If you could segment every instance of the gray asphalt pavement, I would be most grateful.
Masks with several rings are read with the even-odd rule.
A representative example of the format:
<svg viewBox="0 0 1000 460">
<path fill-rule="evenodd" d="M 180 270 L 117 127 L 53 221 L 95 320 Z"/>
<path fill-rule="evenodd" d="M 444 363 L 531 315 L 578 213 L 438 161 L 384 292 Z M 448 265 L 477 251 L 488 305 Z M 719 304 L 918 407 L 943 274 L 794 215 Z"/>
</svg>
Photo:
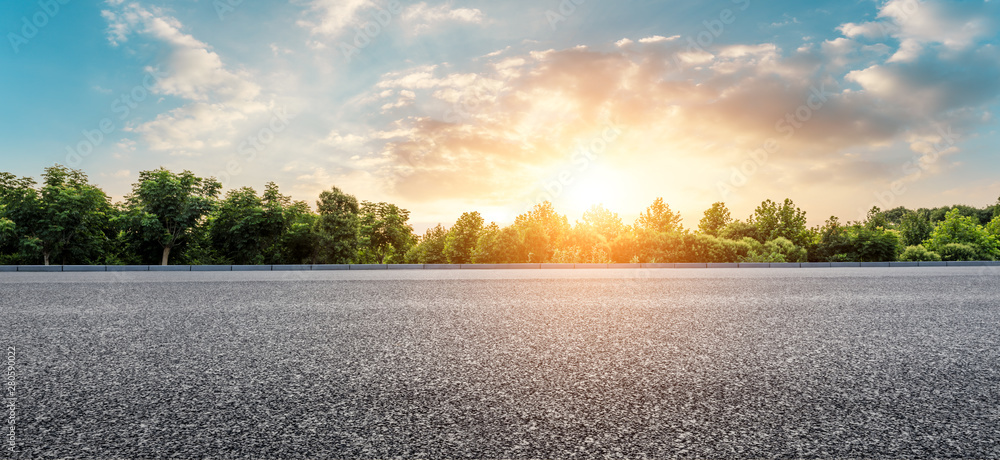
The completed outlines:
<svg viewBox="0 0 1000 460">
<path fill-rule="evenodd" d="M 0 273 L 0 346 L 15 348 L 17 454 L 2 453 L 15 458 L 784 458 L 796 457 L 1000 458 L 1000 271 L 986 268 L 871 268 L 865 269 L 449 271 L 254 273 Z"/>
</svg>

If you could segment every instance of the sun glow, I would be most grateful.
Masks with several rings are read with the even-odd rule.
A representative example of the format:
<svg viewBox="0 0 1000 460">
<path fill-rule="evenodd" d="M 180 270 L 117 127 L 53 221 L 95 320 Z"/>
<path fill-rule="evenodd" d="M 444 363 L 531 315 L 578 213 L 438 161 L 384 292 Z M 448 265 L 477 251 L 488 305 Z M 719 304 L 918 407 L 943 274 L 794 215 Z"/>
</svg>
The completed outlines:
<svg viewBox="0 0 1000 460">
<path fill-rule="evenodd" d="M 626 176 L 608 168 L 601 168 L 594 166 L 578 174 L 570 180 L 563 193 L 556 201 L 557 209 L 564 209 L 569 215 L 580 215 L 594 205 L 602 204 L 607 208 L 612 208 L 620 203 L 624 196 L 623 189 L 626 184 Z"/>
</svg>

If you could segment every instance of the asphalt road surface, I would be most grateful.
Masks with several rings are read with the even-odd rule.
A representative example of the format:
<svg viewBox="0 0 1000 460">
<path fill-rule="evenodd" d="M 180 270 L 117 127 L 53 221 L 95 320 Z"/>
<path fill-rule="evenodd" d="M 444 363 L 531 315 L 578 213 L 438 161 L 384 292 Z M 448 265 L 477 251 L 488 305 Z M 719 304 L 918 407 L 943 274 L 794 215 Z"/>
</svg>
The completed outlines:
<svg viewBox="0 0 1000 460">
<path fill-rule="evenodd" d="M 986 268 L 867 268 L 863 269 L 573 270 L 227 273 L 0 273 L 0 345 L 14 348 L 16 454 L 4 449 L 0 458 L 436 458 L 913 457 L 1000 458 L 1000 272 Z M 3 434 L 8 436 L 9 408 L 5 403 Z"/>
</svg>

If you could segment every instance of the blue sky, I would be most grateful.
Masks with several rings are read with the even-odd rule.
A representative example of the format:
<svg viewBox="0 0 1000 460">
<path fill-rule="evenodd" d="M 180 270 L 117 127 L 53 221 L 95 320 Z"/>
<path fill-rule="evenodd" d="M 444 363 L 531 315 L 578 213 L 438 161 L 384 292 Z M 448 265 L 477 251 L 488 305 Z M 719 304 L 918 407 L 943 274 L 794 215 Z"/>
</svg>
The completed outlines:
<svg viewBox="0 0 1000 460">
<path fill-rule="evenodd" d="M 736 217 L 746 217 L 762 199 L 792 197 L 816 224 L 833 214 L 852 221 L 873 205 L 918 207 L 960 203 L 983 206 L 1000 197 L 995 110 L 1000 89 L 1000 16 L 996 2 L 913 0 L 873 2 L 723 0 L 706 2 L 558 0 L 494 2 L 396 2 L 361 0 L 301 0 L 266 2 L 229 0 L 131 1 L 51 0 L 0 4 L 0 30 L 6 38 L 0 54 L 0 170 L 37 177 L 43 168 L 56 162 L 83 169 L 116 200 L 127 194 L 139 171 L 161 167 L 220 178 L 228 189 L 274 181 L 295 198 L 311 202 L 333 184 L 366 200 L 395 202 L 411 210 L 417 226 L 453 222 L 463 211 L 480 210 L 488 220 L 507 223 L 539 200 L 550 200 L 573 221 L 591 204 L 602 203 L 629 220 L 659 196 L 682 213 L 689 228 L 714 201 L 726 201 Z"/>
</svg>

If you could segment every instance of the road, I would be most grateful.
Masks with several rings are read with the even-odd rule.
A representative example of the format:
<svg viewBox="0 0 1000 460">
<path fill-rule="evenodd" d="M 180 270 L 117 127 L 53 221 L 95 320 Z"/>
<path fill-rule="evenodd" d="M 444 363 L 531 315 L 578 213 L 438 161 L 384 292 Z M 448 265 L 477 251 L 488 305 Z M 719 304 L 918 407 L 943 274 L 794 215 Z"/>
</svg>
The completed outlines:
<svg viewBox="0 0 1000 460">
<path fill-rule="evenodd" d="M 984 268 L 867 268 L 855 269 L 582 270 L 174 273 L 0 273 L 0 331 L 4 347 L 15 347 L 17 458 L 420 458 L 927 457 L 1000 458 L 1000 272 Z"/>
</svg>

